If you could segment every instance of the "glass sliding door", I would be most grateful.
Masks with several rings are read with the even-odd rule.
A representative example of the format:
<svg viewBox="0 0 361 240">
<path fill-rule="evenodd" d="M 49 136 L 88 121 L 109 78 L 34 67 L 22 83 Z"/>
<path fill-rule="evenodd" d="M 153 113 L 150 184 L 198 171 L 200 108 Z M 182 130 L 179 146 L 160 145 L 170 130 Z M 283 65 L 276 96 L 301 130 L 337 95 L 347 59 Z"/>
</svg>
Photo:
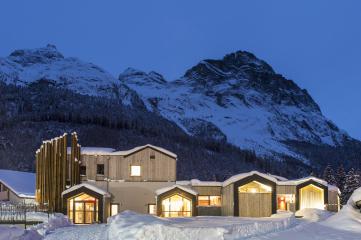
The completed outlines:
<svg viewBox="0 0 361 240">
<path fill-rule="evenodd" d="M 95 198 L 87 194 L 80 194 L 80 195 L 73 197 L 75 198 L 68 199 L 68 215 L 69 219 L 73 221 L 74 224 L 90 224 L 98 221 L 98 199 Z"/>
<path fill-rule="evenodd" d="M 191 217 L 192 215 L 192 201 L 179 195 L 174 195 L 170 197 L 163 200 L 162 201 L 162 216 L 165 217 Z"/>
</svg>

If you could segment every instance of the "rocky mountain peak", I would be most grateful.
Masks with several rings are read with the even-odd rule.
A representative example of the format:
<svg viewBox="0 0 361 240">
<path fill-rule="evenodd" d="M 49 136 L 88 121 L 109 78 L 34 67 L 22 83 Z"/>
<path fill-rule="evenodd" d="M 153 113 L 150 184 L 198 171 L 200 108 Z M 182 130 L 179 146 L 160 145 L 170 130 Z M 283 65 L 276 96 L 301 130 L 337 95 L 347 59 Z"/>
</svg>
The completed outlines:
<svg viewBox="0 0 361 240">
<path fill-rule="evenodd" d="M 152 84 L 161 85 L 166 84 L 167 82 L 162 75 L 154 71 L 150 71 L 149 73 L 132 68 L 127 68 L 124 72 L 119 75 L 119 80 L 124 83 L 132 84 L 147 85 L 154 85 Z"/>
<path fill-rule="evenodd" d="M 13 51 L 9 56 L 9 59 L 24 66 L 26 66 L 39 63 L 50 63 L 57 60 L 64 59 L 64 57 L 57 49 L 55 45 L 48 44 L 46 47 L 39 48 L 33 49 L 22 49 Z"/>
<path fill-rule="evenodd" d="M 244 76 L 250 73 L 254 73 L 259 72 L 270 75 L 275 74 L 272 68 L 264 61 L 259 59 L 251 53 L 244 51 L 237 51 L 237 52 L 225 55 L 223 58 L 218 60 L 214 59 L 207 59 L 202 61 L 187 71 L 184 76 L 185 78 L 199 80 L 203 79 L 207 79 L 209 83 L 219 83 L 226 79 L 231 78 L 237 76 Z"/>
</svg>

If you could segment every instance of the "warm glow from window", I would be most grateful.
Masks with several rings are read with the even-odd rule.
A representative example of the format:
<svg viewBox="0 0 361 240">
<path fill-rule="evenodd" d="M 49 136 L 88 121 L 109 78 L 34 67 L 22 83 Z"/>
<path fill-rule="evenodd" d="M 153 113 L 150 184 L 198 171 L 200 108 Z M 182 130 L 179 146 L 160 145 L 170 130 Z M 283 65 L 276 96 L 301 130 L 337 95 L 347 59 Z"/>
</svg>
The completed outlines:
<svg viewBox="0 0 361 240">
<path fill-rule="evenodd" d="M 111 204 L 111 216 L 113 216 L 117 214 L 118 214 L 119 208 L 119 204 Z"/>
<path fill-rule="evenodd" d="M 148 207 L 148 213 L 152 215 L 156 215 L 156 205 L 154 204 L 149 204 Z"/>
<path fill-rule="evenodd" d="M 141 166 L 131 166 L 131 176 L 141 176 Z"/>
<path fill-rule="evenodd" d="M 272 192 L 272 187 L 258 182 L 257 181 L 253 181 L 240 187 L 239 188 L 239 192 L 244 193 L 268 193 Z"/>
<path fill-rule="evenodd" d="M 198 196 L 198 206 L 220 206 L 221 204 L 221 196 Z"/>
</svg>

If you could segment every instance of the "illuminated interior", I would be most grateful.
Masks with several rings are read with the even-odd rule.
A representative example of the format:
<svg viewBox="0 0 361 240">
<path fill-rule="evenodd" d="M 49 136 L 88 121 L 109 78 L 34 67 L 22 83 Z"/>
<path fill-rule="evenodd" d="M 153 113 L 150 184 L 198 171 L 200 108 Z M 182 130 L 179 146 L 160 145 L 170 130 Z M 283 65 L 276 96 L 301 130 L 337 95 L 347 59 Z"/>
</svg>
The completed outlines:
<svg viewBox="0 0 361 240">
<path fill-rule="evenodd" d="M 177 194 L 163 200 L 162 201 L 162 216 L 165 217 L 191 217 L 192 215 L 192 201 Z"/>
<path fill-rule="evenodd" d="M 68 218 L 76 224 L 90 224 L 96 222 L 98 222 L 98 200 L 95 198 L 87 194 L 83 193 L 67 200 L 68 212 Z"/>
<path fill-rule="evenodd" d="M 253 181 L 240 187 L 239 188 L 239 192 L 242 193 L 271 193 L 272 191 L 272 187 L 258 182 L 257 181 Z"/>
<path fill-rule="evenodd" d="M 324 190 L 312 184 L 311 184 L 300 189 L 300 210 L 307 208 L 325 209 L 324 200 Z"/>
<path fill-rule="evenodd" d="M 111 204 L 111 216 L 117 215 L 119 211 L 119 204 Z"/>
<path fill-rule="evenodd" d="M 295 194 L 277 194 L 277 209 L 280 210 L 285 210 L 289 211 L 290 209 L 290 203 L 294 203 L 295 196 L 293 195 Z"/>
<path fill-rule="evenodd" d="M 221 196 L 210 196 L 204 195 L 206 196 L 198 196 L 198 206 L 221 206 Z"/>
<path fill-rule="evenodd" d="M 133 166 L 135 165 L 131 166 L 131 176 L 141 176 L 141 166 Z"/>
</svg>

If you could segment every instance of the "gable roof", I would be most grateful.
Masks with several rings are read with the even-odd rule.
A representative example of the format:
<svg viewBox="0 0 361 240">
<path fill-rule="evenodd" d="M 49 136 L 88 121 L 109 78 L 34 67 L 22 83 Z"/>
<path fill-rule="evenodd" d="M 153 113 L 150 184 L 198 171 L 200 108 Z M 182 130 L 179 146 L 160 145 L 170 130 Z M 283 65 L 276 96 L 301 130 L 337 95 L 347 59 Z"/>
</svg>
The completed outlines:
<svg viewBox="0 0 361 240">
<path fill-rule="evenodd" d="M 127 156 L 139 151 L 140 151 L 146 148 L 151 148 L 158 151 L 163 153 L 173 158 L 177 158 L 177 155 L 170 151 L 163 148 L 159 147 L 149 144 L 146 145 L 142 146 L 139 146 L 132 149 L 123 151 L 116 151 L 109 154 L 110 155 L 116 155 Z"/>
<path fill-rule="evenodd" d="M 325 181 L 321 179 L 317 178 L 313 176 L 310 176 L 302 178 L 299 179 L 283 181 L 278 181 L 278 185 L 297 185 L 301 184 L 310 180 L 312 180 L 322 185 L 327 186 L 328 186 L 328 183 Z"/>
<path fill-rule="evenodd" d="M 235 175 L 229 178 L 223 182 L 223 187 L 228 186 L 228 185 L 238 181 L 245 178 L 253 175 L 257 175 L 273 182 L 278 183 L 278 180 L 274 177 L 271 175 L 266 174 L 256 171 L 250 171 L 252 172 L 248 172 Z"/>
<path fill-rule="evenodd" d="M 17 171 L 0 169 L 0 182 L 1 182 L 8 188 L 18 196 L 22 198 L 35 198 L 35 190 L 36 186 L 35 181 L 36 178 L 34 173 Z"/>
<path fill-rule="evenodd" d="M 111 153 L 115 151 L 116 150 L 112 148 L 96 147 L 81 147 L 81 154 L 84 155 L 106 155 Z M 67 150 L 67 154 L 70 154 L 71 152 L 71 147 L 68 147 Z"/>
<path fill-rule="evenodd" d="M 110 197 L 110 194 L 106 191 L 94 185 L 86 183 L 80 183 L 82 184 L 75 185 L 67 189 L 62 192 L 62 195 L 64 195 L 68 193 L 72 192 L 83 187 L 84 187 L 90 190 L 106 197 Z"/>
<path fill-rule="evenodd" d="M 197 194 L 199 193 L 194 190 L 187 187 L 180 185 L 177 184 L 167 187 L 162 188 L 155 191 L 156 195 L 160 195 L 176 188 L 180 189 L 193 195 L 199 195 Z"/>
</svg>

